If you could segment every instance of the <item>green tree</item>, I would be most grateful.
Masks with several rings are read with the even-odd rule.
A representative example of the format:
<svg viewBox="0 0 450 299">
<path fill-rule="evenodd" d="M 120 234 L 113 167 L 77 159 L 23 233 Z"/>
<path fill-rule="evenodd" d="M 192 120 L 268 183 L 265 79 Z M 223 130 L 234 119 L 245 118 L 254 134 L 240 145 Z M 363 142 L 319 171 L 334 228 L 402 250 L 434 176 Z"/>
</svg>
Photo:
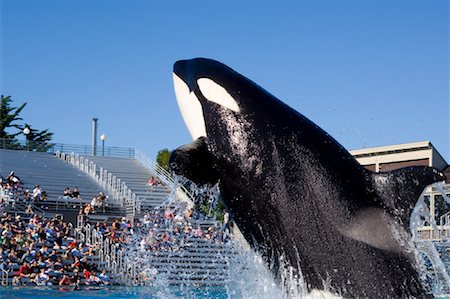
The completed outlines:
<svg viewBox="0 0 450 299">
<path fill-rule="evenodd" d="M 26 149 L 31 151 L 46 152 L 53 146 L 53 144 L 49 142 L 52 140 L 53 134 L 54 133 L 49 132 L 48 129 L 40 131 L 39 131 L 35 129 L 31 128 L 31 126 L 27 124 L 25 124 L 23 128 L 20 128 L 22 132 L 27 127 L 30 131 L 28 135 L 26 135 Z"/>
<path fill-rule="evenodd" d="M 17 122 L 23 120 L 19 115 L 28 103 L 24 103 L 18 107 L 13 107 L 11 96 L 4 97 L 2 94 L 1 98 L 0 109 L 0 148 L 17 149 L 25 149 L 46 152 L 52 145 L 50 142 L 53 136 L 53 133 L 49 132 L 48 129 L 40 131 L 32 128 L 29 124 L 22 125 Z M 23 133 L 26 137 L 26 147 L 21 146 L 16 137 Z M 26 136 L 23 131 L 26 127 L 31 131 Z M 15 129 L 17 132 L 10 133 L 9 129 Z"/>
<path fill-rule="evenodd" d="M 23 110 L 27 103 L 24 103 L 18 107 L 12 107 L 12 102 L 11 96 L 3 97 L 5 96 L 1 95 L 0 112 L 0 147 L 5 148 L 16 149 L 20 147 L 20 146 L 16 138 L 21 132 L 20 131 L 13 134 L 7 132 L 7 129 L 14 128 L 20 130 L 20 125 L 15 122 L 22 120 L 22 118 L 18 116 L 22 110 Z"/>
<path fill-rule="evenodd" d="M 159 166 L 160 166 L 168 171 L 169 171 L 169 160 L 171 153 L 167 148 L 158 151 L 156 160 Z"/>
</svg>

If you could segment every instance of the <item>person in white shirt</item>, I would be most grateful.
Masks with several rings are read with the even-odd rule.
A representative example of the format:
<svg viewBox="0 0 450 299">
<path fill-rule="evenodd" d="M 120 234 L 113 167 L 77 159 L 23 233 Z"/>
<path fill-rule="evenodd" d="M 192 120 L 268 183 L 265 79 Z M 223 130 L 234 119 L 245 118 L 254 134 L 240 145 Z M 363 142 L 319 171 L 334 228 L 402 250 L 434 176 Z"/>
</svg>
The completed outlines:
<svg viewBox="0 0 450 299">
<path fill-rule="evenodd" d="M 40 186 L 38 185 L 37 184 L 33 190 L 32 196 L 33 200 L 40 200 L 42 195 L 42 190 Z"/>
</svg>

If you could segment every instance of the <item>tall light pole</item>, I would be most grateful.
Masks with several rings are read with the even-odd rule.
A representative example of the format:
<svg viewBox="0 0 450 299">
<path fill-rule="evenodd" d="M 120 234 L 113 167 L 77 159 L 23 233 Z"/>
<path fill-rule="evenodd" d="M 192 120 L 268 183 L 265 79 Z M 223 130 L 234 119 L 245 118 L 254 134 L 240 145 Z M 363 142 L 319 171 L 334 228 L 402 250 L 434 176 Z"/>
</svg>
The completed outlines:
<svg viewBox="0 0 450 299">
<path fill-rule="evenodd" d="M 26 125 L 22 132 L 25 136 L 26 140 L 26 150 L 29 151 L 29 135 L 31 132 L 30 128 L 27 126 Z"/>
<path fill-rule="evenodd" d="M 95 156 L 96 156 L 97 152 L 97 124 L 98 118 L 93 118 L 92 121 L 92 155 Z"/>
<path fill-rule="evenodd" d="M 101 138 L 102 142 L 102 156 L 104 156 L 104 148 L 106 137 L 105 133 L 104 135 L 103 133 L 100 138 Z"/>
</svg>

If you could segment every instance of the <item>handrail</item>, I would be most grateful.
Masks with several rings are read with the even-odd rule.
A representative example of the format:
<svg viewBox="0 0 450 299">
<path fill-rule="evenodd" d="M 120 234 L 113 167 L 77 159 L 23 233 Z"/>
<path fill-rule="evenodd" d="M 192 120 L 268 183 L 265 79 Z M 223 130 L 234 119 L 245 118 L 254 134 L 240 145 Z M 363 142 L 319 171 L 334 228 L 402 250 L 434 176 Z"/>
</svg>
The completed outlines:
<svg viewBox="0 0 450 299">
<path fill-rule="evenodd" d="M 10 271 L 3 268 L 2 267 L 1 277 L 0 282 L 1 280 L 2 285 L 8 285 L 8 281 L 9 273 Z"/>
<path fill-rule="evenodd" d="M 53 154 L 57 152 L 73 152 L 82 155 L 89 156 L 93 156 L 101 154 L 105 156 L 116 157 L 127 157 L 131 158 L 135 155 L 134 148 L 119 147 L 107 146 L 103 147 L 97 146 L 94 154 L 94 147 L 91 145 L 83 145 L 69 144 L 46 142 L 41 142 L 13 139 L 15 140 L 0 138 L 0 148 L 3 149 L 18 150 L 22 150 L 40 152 L 45 152 Z"/>
</svg>

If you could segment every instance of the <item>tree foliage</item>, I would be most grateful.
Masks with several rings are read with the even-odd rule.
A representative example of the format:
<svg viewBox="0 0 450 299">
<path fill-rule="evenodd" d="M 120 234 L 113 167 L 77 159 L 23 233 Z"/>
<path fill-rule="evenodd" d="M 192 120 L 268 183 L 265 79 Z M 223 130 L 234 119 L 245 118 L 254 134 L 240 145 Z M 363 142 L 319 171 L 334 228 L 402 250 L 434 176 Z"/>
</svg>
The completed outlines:
<svg viewBox="0 0 450 299">
<path fill-rule="evenodd" d="M 15 128 L 20 130 L 20 125 L 15 122 L 23 119 L 19 115 L 20 113 L 27 104 L 28 103 L 24 103 L 18 107 L 12 107 L 12 101 L 11 96 L 3 97 L 5 96 L 1 95 L 0 118 L 0 138 L 12 139 L 16 136 L 21 133 L 20 131 L 15 134 L 9 134 L 5 129 L 11 128 Z"/>
<path fill-rule="evenodd" d="M 13 107 L 11 96 L 4 97 L 2 94 L 1 98 L 0 109 L 0 147 L 11 149 L 25 149 L 39 151 L 47 151 L 52 146 L 50 142 L 52 140 L 53 134 L 47 129 L 42 131 L 32 128 L 32 126 L 28 124 L 23 125 L 18 122 L 22 120 L 20 114 L 27 104 L 26 102 L 17 107 Z M 19 141 L 17 140 L 17 136 L 21 134 L 26 135 L 22 132 L 27 126 L 30 130 L 30 132 L 26 137 L 26 146 L 21 146 Z"/>
<path fill-rule="evenodd" d="M 171 153 L 167 148 L 158 151 L 156 160 L 159 166 L 160 166 L 168 171 L 169 171 L 169 160 Z"/>
<path fill-rule="evenodd" d="M 34 150 L 40 152 L 45 152 L 50 148 L 52 147 L 51 141 L 53 136 L 53 133 L 49 132 L 48 129 L 40 131 L 35 129 L 31 128 L 31 126 L 27 124 L 25 124 L 25 125 L 21 130 L 25 129 L 27 126 L 30 130 L 30 133 L 26 136 L 27 142 L 27 150 Z"/>
</svg>

